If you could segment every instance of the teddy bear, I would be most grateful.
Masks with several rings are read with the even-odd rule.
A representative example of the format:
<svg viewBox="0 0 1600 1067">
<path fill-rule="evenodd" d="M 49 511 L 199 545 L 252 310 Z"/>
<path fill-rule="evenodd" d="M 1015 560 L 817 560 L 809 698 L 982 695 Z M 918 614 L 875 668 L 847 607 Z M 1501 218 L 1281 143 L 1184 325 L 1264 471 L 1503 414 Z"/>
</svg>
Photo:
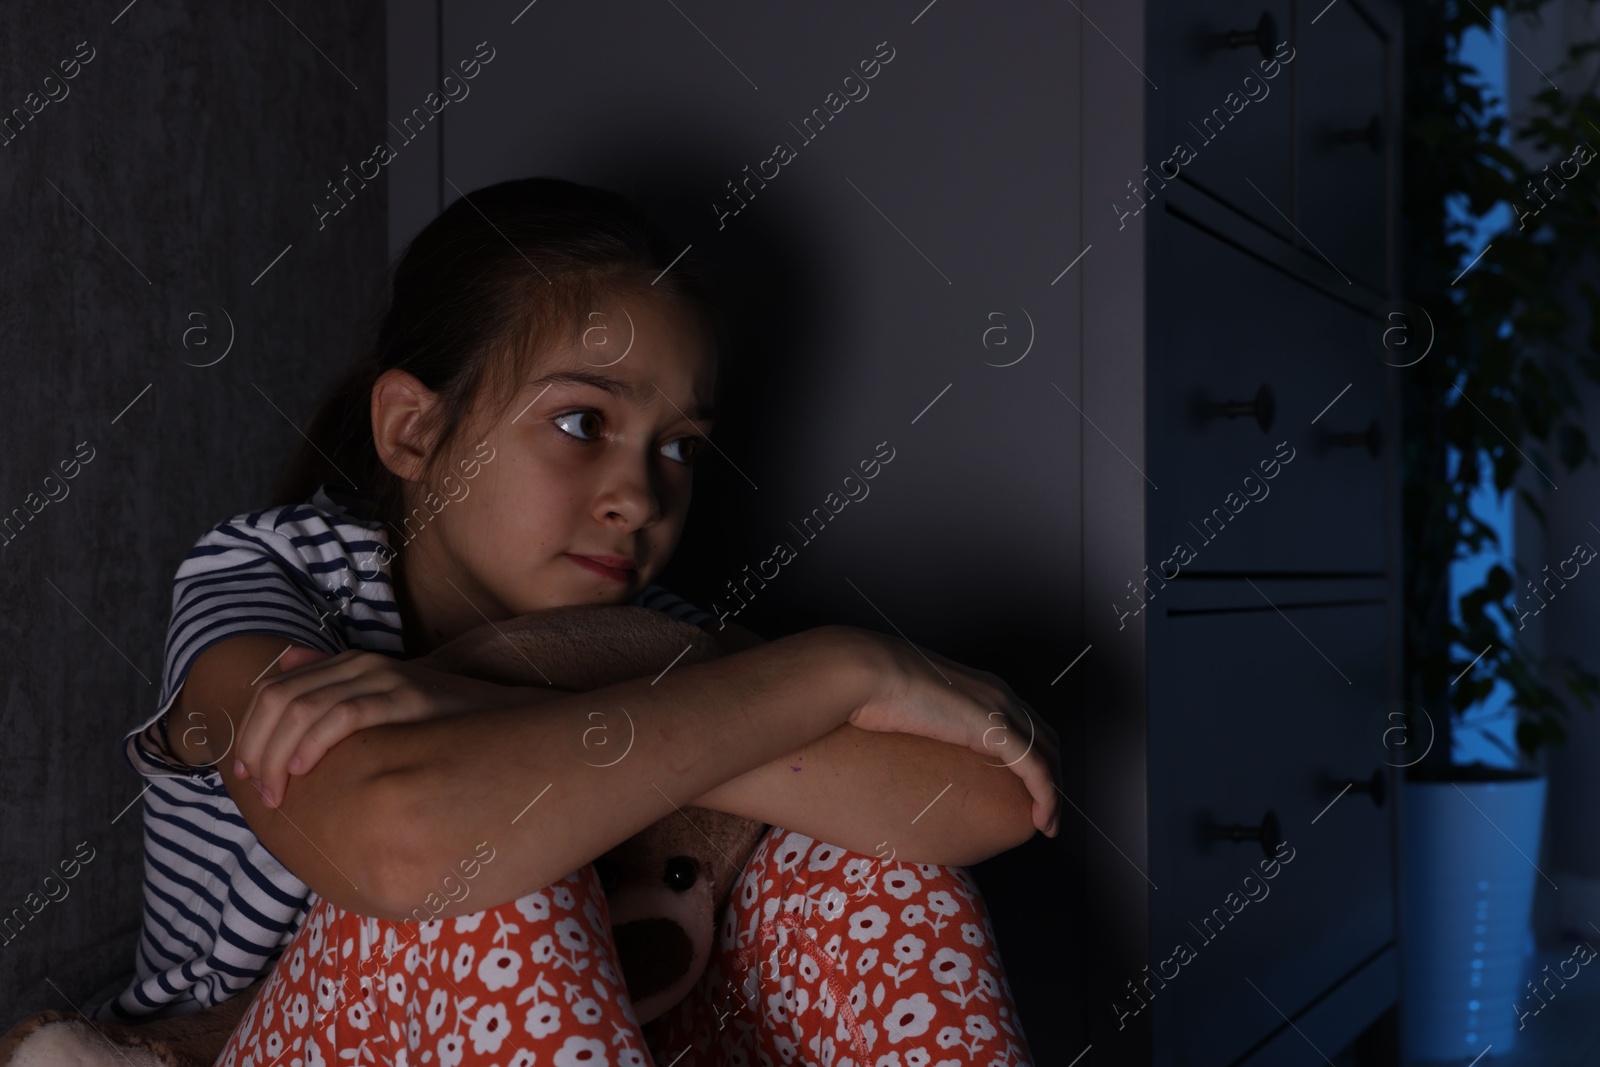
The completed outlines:
<svg viewBox="0 0 1600 1067">
<path fill-rule="evenodd" d="M 594 864 L 604 886 L 622 972 L 639 1021 L 647 1024 L 683 998 L 701 977 L 710 959 L 716 919 L 726 905 L 736 879 L 767 827 L 746 818 L 691 805 L 685 805 L 598 857 Z M 578 605 L 544 610 L 471 630 L 421 658 L 421 663 L 507 685 L 538 686 L 580 692 L 709 660 L 750 644 L 748 640 L 720 642 L 706 631 L 661 612 L 631 605 Z M 75 1013 L 46 1010 L 23 1019 L 0 1039 L 1 1067 L 212 1067 L 264 978 L 223 1003 L 185 1016 L 125 1026 L 83 1019 Z M 627 724 L 609 724 L 585 732 L 584 745 L 601 761 L 626 758 Z"/>
</svg>

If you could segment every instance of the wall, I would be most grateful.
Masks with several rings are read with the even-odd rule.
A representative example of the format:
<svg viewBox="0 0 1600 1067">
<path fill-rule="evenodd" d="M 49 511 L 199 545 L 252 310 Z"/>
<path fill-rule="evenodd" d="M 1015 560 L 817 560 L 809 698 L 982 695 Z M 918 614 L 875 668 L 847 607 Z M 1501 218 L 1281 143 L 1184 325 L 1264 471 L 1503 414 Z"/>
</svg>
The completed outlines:
<svg viewBox="0 0 1600 1067">
<path fill-rule="evenodd" d="M 786 540 L 797 554 L 738 611 L 736 621 L 769 638 L 829 622 L 876 629 L 1001 676 L 1060 733 L 1068 795 L 1081 798 L 1082 672 L 1065 670 L 1081 652 L 1082 458 L 1086 428 L 1074 406 L 1084 403 L 1079 283 L 1104 249 L 1067 274 L 1082 251 L 1080 109 L 1109 124 L 1138 104 L 1118 95 L 1086 107 L 1084 49 L 1119 72 L 1124 62 L 1064 4 L 987 8 L 920 4 L 897 10 L 843 3 L 771 8 L 724 2 L 684 9 L 633 0 L 584 5 L 443 3 L 437 30 L 421 0 L 391 0 L 390 16 L 416 30 L 391 60 L 393 113 L 407 111 L 483 42 L 496 57 L 429 127 L 443 141 L 408 143 L 390 180 L 396 197 L 390 237 L 413 233 L 430 192 L 447 203 L 492 181 L 551 174 L 619 190 L 643 204 L 673 236 L 720 267 L 737 346 L 715 432 L 721 455 L 696 470 L 695 504 L 663 584 L 707 607 L 738 604 L 726 591 Z M 1063 802 L 1062 830 L 977 866 L 1025 1030 L 1039 1063 L 1066 1063 L 1081 1050 L 1081 865 L 1088 825 Z M 798 526 L 879 445 L 894 456 L 863 498 L 809 539 Z M 890 56 L 867 82 L 843 80 L 872 56 Z M 760 170 L 767 178 L 736 200 L 729 187 Z M 772 176 L 778 142 L 794 153 Z M 440 151 L 437 177 L 416 161 Z M 831 92 L 859 98 L 823 107 Z M 1099 78 L 1096 93 L 1124 83 Z"/>
<path fill-rule="evenodd" d="M 0 603 L 4 603 L 4 695 L 0 705 L 0 913 L 21 907 L 30 919 L 0 944 L 0 1030 L 28 1011 L 81 1005 L 132 968 L 141 897 L 140 781 L 121 755 L 120 735 L 155 711 L 172 572 L 208 525 L 260 505 L 321 388 L 355 352 L 363 309 L 379 284 L 386 257 L 386 194 L 376 183 L 321 229 L 312 205 L 343 166 L 365 156 L 385 125 L 384 12 L 378 0 L 332 5 L 286 0 L 274 3 L 55 5 L 29 0 L 6 6 L 0 38 L 0 112 L 23 109 L 0 138 L 0 212 L 7 221 L 7 255 L 0 259 L 1 516 L 24 512 L 0 537 Z M 43 883 L 63 862 L 86 858 L 70 881 Z M 71 481 L 45 479 L 77 456 Z"/>
</svg>

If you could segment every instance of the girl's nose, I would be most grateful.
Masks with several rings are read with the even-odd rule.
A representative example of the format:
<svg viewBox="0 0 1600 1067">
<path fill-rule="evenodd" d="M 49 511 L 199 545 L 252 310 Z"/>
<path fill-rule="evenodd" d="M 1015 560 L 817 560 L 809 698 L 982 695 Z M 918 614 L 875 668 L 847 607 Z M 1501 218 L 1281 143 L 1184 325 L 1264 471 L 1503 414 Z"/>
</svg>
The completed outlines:
<svg viewBox="0 0 1600 1067">
<path fill-rule="evenodd" d="M 610 522 L 621 520 L 631 529 L 656 521 L 660 516 L 662 502 L 646 464 L 637 462 L 618 465 L 608 473 L 608 485 L 597 501 L 603 520 Z"/>
</svg>

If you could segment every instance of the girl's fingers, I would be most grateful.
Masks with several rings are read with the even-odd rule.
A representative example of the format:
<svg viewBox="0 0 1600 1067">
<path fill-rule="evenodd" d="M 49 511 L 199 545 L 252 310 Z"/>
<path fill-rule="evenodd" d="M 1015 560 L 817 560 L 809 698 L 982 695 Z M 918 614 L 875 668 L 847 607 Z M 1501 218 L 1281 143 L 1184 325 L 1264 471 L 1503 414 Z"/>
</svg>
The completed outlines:
<svg viewBox="0 0 1600 1067">
<path fill-rule="evenodd" d="M 256 689 L 240 726 L 234 756 L 246 768 L 240 777 L 260 776 L 267 743 L 277 730 L 280 720 L 291 703 L 305 693 L 360 674 L 365 666 L 358 658 L 341 656 L 302 666 L 293 671 L 284 673 Z"/>
<path fill-rule="evenodd" d="M 352 710 L 347 714 L 327 714 L 318 719 L 301 735 L 284 768 L 290 775 L 304 775 L 314 768 L 334 745 L 371 724 L 372 703 L 379 700 L 386 701 L 382 717 L 384 723 L 411 721 L 425 717 L 427 711 L 420 707 L 414 709 L 397 707 L 394 690 L 346 698 L 344 704 Z"/>
<path fill-rule="evenodd" d="M 359 712 L 361 698 L 387 692 L 392 687 L 387 680 L 364 673 L 348 679 L 330 680 L 325 684 L 302 692 L 286 705 L 266 741 L 259 759 L 257 774 L 265 791 L 264 798 L 272 808 L 281 804 L 288 784 L 288 763 L 305 735 L 320 724 L 331 722 L 346 735 L 362 728 Z"/>
</svg>

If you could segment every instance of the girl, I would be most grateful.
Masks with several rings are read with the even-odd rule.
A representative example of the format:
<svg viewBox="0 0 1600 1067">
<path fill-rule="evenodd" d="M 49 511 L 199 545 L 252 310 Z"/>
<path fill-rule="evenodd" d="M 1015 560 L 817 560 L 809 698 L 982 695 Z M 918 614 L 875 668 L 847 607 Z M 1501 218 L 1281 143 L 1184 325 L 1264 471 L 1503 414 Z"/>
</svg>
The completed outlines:
<svg viewBox="0 0 1600 1067">
<path fill-rule="evenodd" d="M 693 462 L 706 439 L 726 330 L 700 282 L 625 199 L 601 190 L 544 178 L 500 183 L 459 199 L 415 238 L 398 264 L 374 351 L 347 374 L 319 412 L 277 507 L 230 518 L 203 536 L 177 571 L 159 714 L 128 737 L 128 759 L 146 777 L 144 918 L 136 982 L 99 1014 L 124 1020 L 199 1011 L 264 980 L 219 1061 L 220 1067 L 715 1065 L 801 1063 L 843 1067 L 1016 1066 L 1031 1061 L 983 902 L 965 866 L 1057 827 L 1055 737 L 999 678 L 870 631 L 831 625 L 763 643 L 651 584 L 674 551 L 689 505 Z M 713 957 L 693 991 L 656 1019 L 640 1020 L 623 984 L 594 859 L 647 826 L 691 803 L 769 823 L 720 920 Z M 706 626 L 738 650 L 705 662 L 626 666 L 625 681 L 590 690 L 543 676 L 523 615 L 629 602 Z M 633 732 L 624 763 L 598 765 L 586 748 L 597 719 L 622 709 Z M 502 653 L 501 685 L 450 671 L 447 653 L 475 640 Z M 469 892 L 444 901 L 438 886 L 459 872 Z"/>
</svg>

